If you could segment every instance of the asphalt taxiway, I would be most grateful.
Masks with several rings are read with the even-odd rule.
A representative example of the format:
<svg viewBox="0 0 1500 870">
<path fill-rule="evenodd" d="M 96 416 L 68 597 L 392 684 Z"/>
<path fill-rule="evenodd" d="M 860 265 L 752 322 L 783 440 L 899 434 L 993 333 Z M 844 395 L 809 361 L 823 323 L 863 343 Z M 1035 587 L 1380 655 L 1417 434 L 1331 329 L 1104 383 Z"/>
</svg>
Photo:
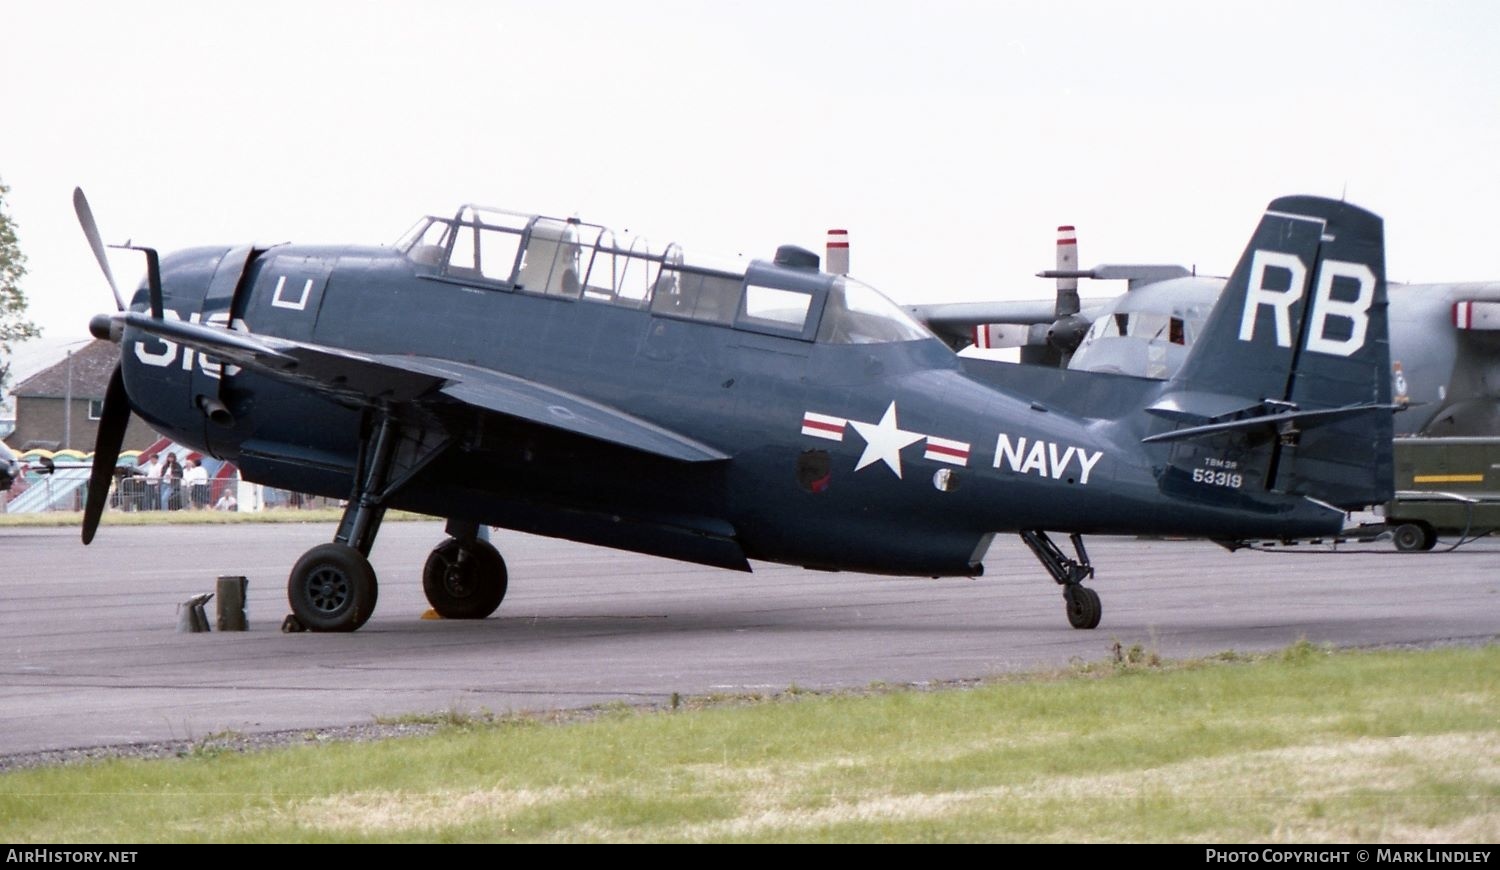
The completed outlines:
<svg viewBox="0 0 1500 870">
<path fill-rule="evenodd" d="M 287 570 L 305 549 L 332 538 L 332 525 L 105 527 L 92 547 L 80 546 L 76 529 L 0 528 L 0 756 L 59 749 L 358 724 L 408 713 L 499 712 L 586 706 L 610 701 L 665 702 L 674 694 L 829 688 L 960 679 L 1105 659 L 1113 643 L 1154 648 L 1167 658 L 1276 649 L 1299 640 L 1351 646 L 1484 642 L 1500 636 L 1500 541 L 1483 541 L 1453 553 L 1397 554 L 1386 544 L 1356 546 L 1334 554 L 1313 546 L 1289 552 L 1228 552 L 1208 543 L 1089 538 L 1104 610 L 1103 624 L 1093 632 L 1068 628 L 1059 589 L 1014 536 L 995 544 L 982 579 L 895 579 L 757 564 L 755 574 L 736 573 L 504 532 L 494 538 L 510 565 L 510 592 L 496 616 L 479 622 L 425 621 L 419 567 L 443 531 L 436 522 L 394 522 L 384 525 L 371 559 L 381 579 L 378 609 L 363 630 L 351 635 L 281 634 Z M 249 632 L 177 634 L 175 605 L 195 593 L 212 591 L 217 574 L 247 575 Z"/>
</svg>

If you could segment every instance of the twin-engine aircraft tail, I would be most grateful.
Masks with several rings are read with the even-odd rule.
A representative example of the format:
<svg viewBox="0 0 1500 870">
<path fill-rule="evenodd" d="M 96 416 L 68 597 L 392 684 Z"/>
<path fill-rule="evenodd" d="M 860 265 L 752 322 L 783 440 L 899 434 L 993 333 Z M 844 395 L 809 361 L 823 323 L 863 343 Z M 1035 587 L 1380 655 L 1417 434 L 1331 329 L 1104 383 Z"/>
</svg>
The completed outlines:
<svg viewBox="0 0 1500 870">
<path fill-rule="evenodd" d="M 1295 195 L 1273 200 L 1181 370 L 1149 412 L 1178 424 L 1146 439 L 1173 443 L 1163 489 L 1221 487 L 1254 497 L 1256 490 L 1308 496 L 1344 509 L 1384 502 L 1392 493 L 1392 414 L 1382 219 L 1345 202 Z"/>
</svg>

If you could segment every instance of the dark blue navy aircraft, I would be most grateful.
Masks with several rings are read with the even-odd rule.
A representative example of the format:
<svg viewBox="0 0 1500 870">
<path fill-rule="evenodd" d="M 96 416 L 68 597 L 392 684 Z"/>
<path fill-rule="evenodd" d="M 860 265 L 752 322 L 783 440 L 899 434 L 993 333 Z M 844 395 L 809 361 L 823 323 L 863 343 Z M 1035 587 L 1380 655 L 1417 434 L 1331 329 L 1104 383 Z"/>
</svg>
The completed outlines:
<svg viewBox="0 0 1500 870">
<path fill-rule="evenodd" d="M 1348 511 L 1391 497 L 1391 414 L 1382 221 L 1344 202 L 1292 196 L 1271 203 L 1191 356 L 1171 381 L 962 359 L 877 291 L 851 278 L 820 272 L 818 256 L 791 245 L 744 265 L 715 264 L 582 222 L 466 207 L 450 217 L 426 217 L 395 247 L 204 247 L 159 257 L 146 248 L 147 275 L 130 305 L 93 319 L 92 332 L 121 342 L 121 361 L 107 393 L 84 520 L 84 543 L 94 536 L 131 411 L 177 441 L 237 464 L 245 480 L 349 500 L 333 542 L 310 549 L 291 570 L 288 593 L 294 617 L 312 631 L 354 631 L 372 615 L 378 586 L 367 557 L 388 508 L 446 517 L 448 535 L 423 568 L 424 590 L 435 611 L 448 618 L 485 618 L 507 592 L 506 563 L 479 531 L 487 524 L 748 572 L 752 558 L 822 569 L 923 576 L 975 576 L 995 533 L 1018 533 L 1062 588 L 1070 624 L 1093 629 L 1102 615 L 1082 534 L 1171 534 L 1234 541 L 1337 533 Z M 74 193 L 79 218 L 108 277 L 108 261 L 86 199 Z M 1070 536 L 1071 556 L 1048 533 Z"/>
<path fill-rule="evenodd" d="M 9 490 L 20 475 L 20 464 L 16 457 L 4 444 L 0 442 L 0 492 Z"/>
</svg>

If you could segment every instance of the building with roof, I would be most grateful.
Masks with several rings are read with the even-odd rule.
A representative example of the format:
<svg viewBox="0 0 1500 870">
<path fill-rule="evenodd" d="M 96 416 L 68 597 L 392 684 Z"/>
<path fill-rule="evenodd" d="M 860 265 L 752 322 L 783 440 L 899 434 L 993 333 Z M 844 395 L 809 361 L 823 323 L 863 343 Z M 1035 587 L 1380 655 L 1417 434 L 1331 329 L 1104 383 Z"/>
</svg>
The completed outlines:
<svg viewBox="0 0 1500 870">
<path fill-rule="evenodd" d="M 120 351 L 119 346 L 106 340 L 94 340 L 66 354 L 64 358 L 21 381 L 13 391 L 16 403 L 15 431 L 5 440 L 17 451 L 39 448 L 50 450 L 75 449 L 87 453 L 93 450 L 105 394 Z M 132 416 L 123 444 L 123 450 L 145 450 L 160 437 L 146 423 Z"/>
</svg>

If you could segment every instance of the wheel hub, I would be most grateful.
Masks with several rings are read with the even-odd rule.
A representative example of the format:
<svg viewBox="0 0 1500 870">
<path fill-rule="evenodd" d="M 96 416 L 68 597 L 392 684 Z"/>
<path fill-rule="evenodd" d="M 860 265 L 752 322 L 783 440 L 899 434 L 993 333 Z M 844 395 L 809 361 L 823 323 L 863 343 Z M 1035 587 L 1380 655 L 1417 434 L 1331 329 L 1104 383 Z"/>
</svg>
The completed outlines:
<svg viewBox="0 0 1500 870">
<path fill-rule="evenodd" d="M 348 605 L 350 593 L 349 582 L 342 572 L 329 568 L 322 568 L 312 572 L 309 578 L 309 597 L 313 606 L 322 612 L 331 614 L 337 612 Z"/>
<path fill-rule="evenodd" d="M 471 591 L 467 576 L 468 572 L 461 561 L 453 561 L 444 572 L 444 585 L 447 592 L 457 598 L 463 598 L 468 597 Z"/>
</svg>

